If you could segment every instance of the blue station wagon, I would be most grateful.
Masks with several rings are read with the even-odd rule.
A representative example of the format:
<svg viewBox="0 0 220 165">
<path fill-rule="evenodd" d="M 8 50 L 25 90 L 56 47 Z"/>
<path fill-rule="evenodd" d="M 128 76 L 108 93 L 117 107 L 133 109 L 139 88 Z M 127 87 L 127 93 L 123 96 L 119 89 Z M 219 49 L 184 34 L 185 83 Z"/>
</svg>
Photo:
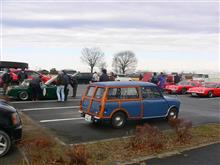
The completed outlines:
<svg viewBox="0 0 220 165">
<path fill-rule="evenodd" d="M 91 84 L 87 87 L 87 89 L 80 102 L 80 110 L 81 116 L 85 118 L 85 120 L 89 122 L 96 123 L 100 121 L 110 121 L 112 126 L 115 128 L 121 128 L 125 125 L 127 120 L 137 120 L 155 118 L 160 118 L 173 119 L 178 117 L 179 110 L 180 106 L 180 102 L 178 99 L 169 97 L 163 95 L 160 90 L 155 84 L 144 82 L 136 82 L 132 81 L 128 82 L 119 82 L 113 81 L 111 82 L 99 82 Z"/>
</svg>

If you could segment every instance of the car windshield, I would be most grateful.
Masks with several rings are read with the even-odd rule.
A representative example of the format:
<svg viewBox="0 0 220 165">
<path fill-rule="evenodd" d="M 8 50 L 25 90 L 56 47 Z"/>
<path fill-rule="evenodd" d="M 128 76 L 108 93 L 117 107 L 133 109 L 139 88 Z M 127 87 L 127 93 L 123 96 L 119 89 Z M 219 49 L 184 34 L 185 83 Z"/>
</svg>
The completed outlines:
<svg viewBox="0 0 220 165">
<path fill-rule="evenodd" d="M 118 75 L 118 77 L 126 77 L 126 75 Z"/>
<path fill-rule="evenodd" d="M 29 86 L 31 80 L 27 79 L 25 80 L 21 83 L 21 86 Z"/>
<path fill-rule="evenodd" d="M 202 86 L 208 88 L 214 88 L 218 85 L 217 84 L 213 83 L 206 83 Z"/>
<path fill-rule="evenodd" d="M 191 83 L 186 81 L 182 81 L 177 84 L 179 85 L 189 85 Z"/>
</svg>

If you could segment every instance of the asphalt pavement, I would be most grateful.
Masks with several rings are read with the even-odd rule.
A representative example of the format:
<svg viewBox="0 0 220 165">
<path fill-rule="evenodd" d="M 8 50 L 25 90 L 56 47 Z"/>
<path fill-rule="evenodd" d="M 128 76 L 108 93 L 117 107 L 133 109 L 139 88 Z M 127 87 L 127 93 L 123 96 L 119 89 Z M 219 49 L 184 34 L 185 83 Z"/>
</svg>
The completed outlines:
<svg viewBox="0 0 220 165">
<path fill-rule="evenodd" d="M 183 165 L 219 165 L 220 163 L 220 143 L 216 144 L 214 144 L 207 146 L 199 148 L 184 152 L 180 154 L 169 157 L 163 158 L 157 158 L 149 160 L 146 161 L 146 164 L 149 165 L 176 165 L 174 164 Z M 134 163 L 133 165 L 135 165 Z"/>
</svg>

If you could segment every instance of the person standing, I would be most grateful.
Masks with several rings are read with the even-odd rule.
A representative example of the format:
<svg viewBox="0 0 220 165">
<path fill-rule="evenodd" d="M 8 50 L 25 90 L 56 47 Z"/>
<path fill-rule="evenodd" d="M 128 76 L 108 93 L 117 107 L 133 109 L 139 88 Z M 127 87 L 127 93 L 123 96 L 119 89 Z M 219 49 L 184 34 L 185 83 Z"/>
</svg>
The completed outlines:
<svg viewBox="0 0 220 165">
<path fill-rule="evenodd" d="M 99 81 L 102 82 L 109 81 L 109 78 L 107 74 L 107 70 L 106 69 L 102 69 L 102 75 L 100 77 Z"/>
<path fill-rule="evenodd" d="M 70 76 L 69 74 L 69 81 L 73 91 L 72 92 L 72 97 L 76 97 L 77 90 L 78 86 L 78 82 L 76 76 Z"/>
<path fill-rule="evenodd" d="M 175 84 L 179 83 L 181 79 L 178 73 L 176 74 L 175 74 L 174 78 L 174 82 Z"/>
<path fill-rule="evenodd" d="M 158 83 L 158 78 L 156 72 L 154 72 L 152 78 L 151 79 L 151 83 L 153 83 L 157 85 Z"/>
<path fill-rule="evenodd" d="M 98 82 L 99 81 L 99 77 L 96 71 L 95 73 L 94 71 L 91 82 Z"/>
<path fill-rule="evenodd" d="M 58 101 L 62 101 L 62 103 L 65 99 L 65 96 L 64 91 L 65 81 L 63 72 L 60 71 L 58 74 L 57 79 L 57 92 L 56 90 L 57 94 Z"/>
<path fill-rule="evenodd" d="M 34 101 L 39 100 L 42 95 L 41 82 L 41 77 L 39 76 L 35 76 L 37 77 L 34 77 L 31 81 L 29 86 L 31 91 L 31 99 Z"/>
<path fill-rule="evenodd" d="M 143 80 L 143 76 L 140 72 L 139 79 L 139 81 L 142 81 Z"/>
<path fill-rule="evenodd" d="M 110 72 L 109 81 L 115 81 L 115 76 L 113 72 Z"/>
<path fill-rule="evenodd" d="M 18 74 L 18 79 L 19 85 L 26 79 L 28 78 L 27 72 L 26 74 L 24 67 L 23 69 L 22 67 L 22 69 Z"/>
<path fill-rule="evenodd" d="M 158 78 L 158 82 L 159 80 L 158 85 L 162 90 L 162 92 L 165 87 L 165 84 L 166 80 L 165 75 L 163 73 L 162 71 Z"/>
<path fill-rule="evenodd" d="M 10 85 L 12 81 L 12 77 L 10 73 L 10 71 L 8 68 L 5 73 L 4 73 L 2 77 L 3 85 L 3 95 L 6 95 L 6 92 L 9 85 L 10 87 Z"/>
<path fill-rule="evenodd" d="M 64 93 L 65 97 L 64 100 L 67 101 L 68 95 L 68 91 L 69 91 L 68 87 L 69 83 L 69 77 L 67 73 L 63 70 L 64 86 Z"/>
</svg>

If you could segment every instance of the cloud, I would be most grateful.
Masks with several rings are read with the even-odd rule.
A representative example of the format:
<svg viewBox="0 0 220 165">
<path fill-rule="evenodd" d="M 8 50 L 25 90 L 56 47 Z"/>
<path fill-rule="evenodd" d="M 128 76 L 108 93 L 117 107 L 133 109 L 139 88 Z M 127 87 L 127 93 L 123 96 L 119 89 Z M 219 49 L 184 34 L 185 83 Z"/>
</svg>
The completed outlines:
<svg viewBox="0 0 220 165">
<path fill-rule="evenodd" d="M 11 53 L 10 58 L 20 57 L 24 59 L 28 59 L 27 54 L 33 53 L 27 48 L 31 48 L 38 52 L 33 54 L 33 59 L 39 62 L 37 53 L 47 54 L 53 54 L 59 47 L 65 53 L 69 54 L 69 48 L 76 50 L 77 54 L 74 60 L 79 59 L 80 51 L 83 47 L 99 46 L 111 59 L 112 55 L 122 50 L 132 50 L 137 54 L 139 61 L 139 69 L 144 68 L 145 64 L 148 64 L 149 68 L 156 69 L 162 69 L 168 67 L 172 69 L 186 70 L 186 68 L 193 70 L 199 69 L 214 70 L 218 70 L 219 50 L 219 15 L 218 2 L 180 2 L 176 3 L 172 2 L 163 3 L 159 2 L 155 3 L 151 2 L 99 2 L 92 3 L 64 1 L 34 1 L 3 1 L 3 32 L 2 36 L 3 42 L 3 47 L 7 53 Z M 71 66 L 70 59 L 68 56 L 66 65 Z M 52 63 L 59 65 L 56 60 L 58 56 L 53 59 Z M 80 63 L 77 68 L 87 68 Z M 16 49 L 20 51 L 10 51 L 10 49 Z M 196 65 L 192 62 L 199 61 Z M 171 61 L 172 65 L 166 65 Z M 47 47 L 47 53 L 44 53 Z M 181 62 L 185 64 L 182 67 Z M 143 57 L 145 54 L 147 58 Z"/>
</svg>

